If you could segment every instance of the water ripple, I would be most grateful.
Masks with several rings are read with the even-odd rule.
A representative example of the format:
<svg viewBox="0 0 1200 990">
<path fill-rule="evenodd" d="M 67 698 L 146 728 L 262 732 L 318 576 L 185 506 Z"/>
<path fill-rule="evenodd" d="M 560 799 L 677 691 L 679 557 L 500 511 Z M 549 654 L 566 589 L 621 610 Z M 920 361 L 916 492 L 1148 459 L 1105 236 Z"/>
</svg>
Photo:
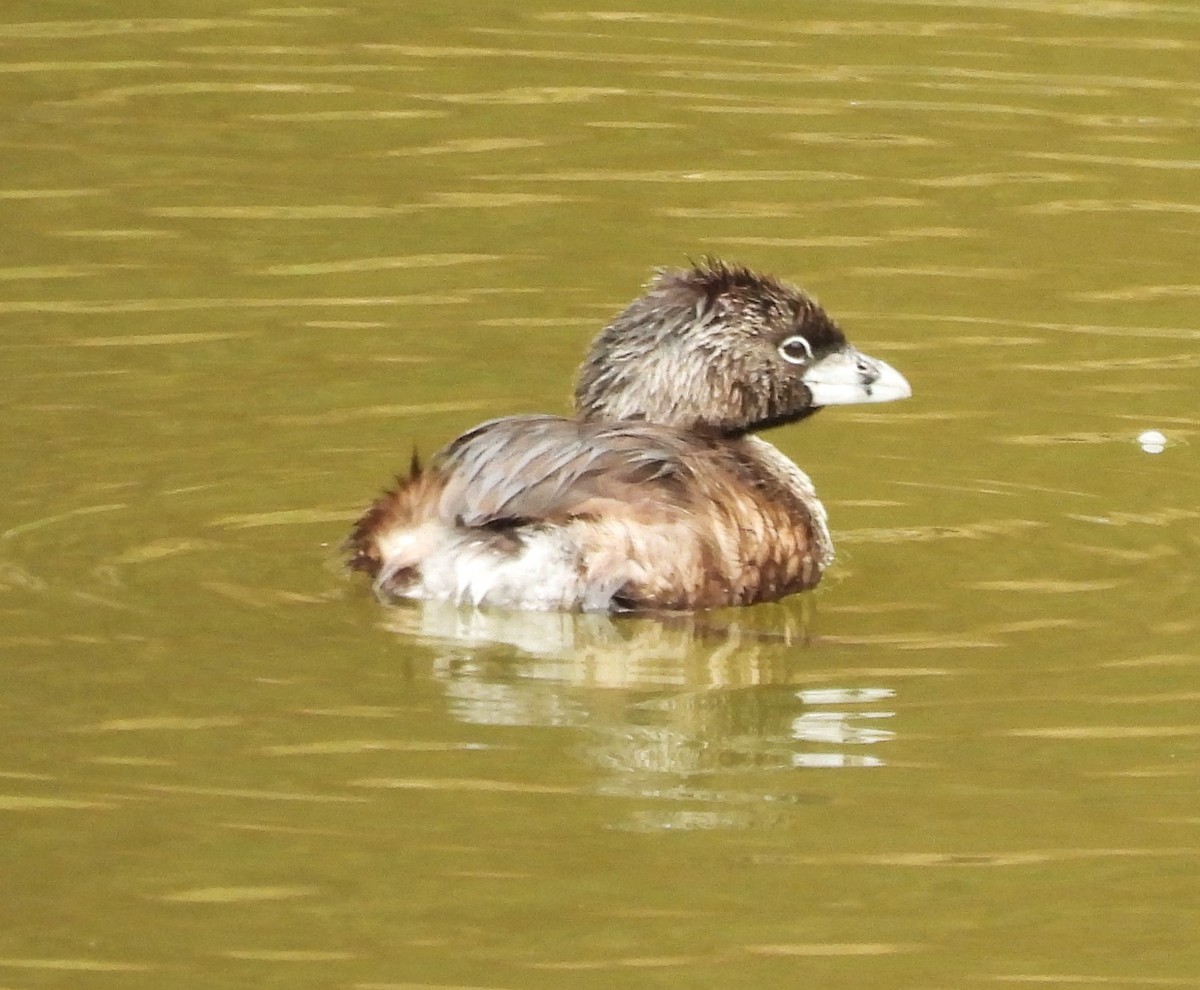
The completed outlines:
<svg viewBox="0 0 1200 990">
<path fill-rule="evenodd" d="M 337 45 L 259 45 L 230 43 L 230 44 L 182 45 L 178 50 L 182 53 L 202 55 L 242 55 L 246 54 L 263 55 L 311 56 L 326 57 L 344 52 L 345 47 Z"/>
<path fill-rule="evenodd" d="M 349 782 L 350 786 L 374 788 L 428 791 L 502 793 L 553 795 L 576 795 L 582 793 L 581 788 L 570 786 L 538 784 L 500 779 L 454 778 L 366 778 Z"/>
<path fill-rule="evenodd" d="M 950 228 L 918 228 L 906 229 L 900 228 L 877 235 L 835 235 L 800 237 L 723 236 L 708 238 L 713 245 L 723 245 L 818 248 L 855 248 L 932 239 L 962 238 L 973 236 L 973 231 Z"/>
<path fill-rule="evenodd" d="M 1058 182 L 1078 182 L 1083 177 L 1073 173 L 1027 171 L 1013 170 L 1015 171 L 970 173 L 953 176 L 913 180 L 913 185 L 935 188 L 988 188 L 1012 184 L 1036 184 Z"/>
<path fill-rule="evenodd" d="M 1097 591 L 1108 591 L 1121 586 L 1126 581 L 1120 580 L 1107 580 L 1073 581 L 1057 579 L 1013 580 L 971 582 L 967 586 L 976 590 L 1028 592 L 1038 594 L 1072 594 Z"/>
<path fill-rule="evenodd" d="M 963 524 L 914 527 L 870 528 L 842 531 L 837 532 L 837 542 L 849 544 L 926 542 L 947 539 L 985 539 L 1001 536 L 1006 536 L 1045 526 L 1045 523 L 1026 519 L 1014 518 Z"/>
<path fill-rule="evenodd" d="M 247 119 L 275 122 L 349 122 L 404 119 L 434 119 L 447 116 L 449 112 L 432 110 L 373 110 L 350 109 L 327 111 L 308 111 L 246 114 Z"/>
<path fill-rule="evenodd" d="M 86 238 L 101 241 L 136 240 L 143 239 L 168 239 L 181 237 L 179 233 L 175 231 L 146 228 L 91 229 L 68 229 L 53 231 L 53 235 L 60 237 Z"/>
<path fill-rule="evenodd" d="M 266 26 L 266 22 L 257 20 L 226 18 L 110 18 L 90 20 L 13 23 L 0 25 L 0 38 L 28 39 L 32 38 L 73 39 L 111 35 L 162 33 L 176 33 Z"/>
<path fill-rule="evenodd" d="M 973 37 L 981 33 L 1005 31 L 1006 26 L 993 22 L 921 20 L 917 22 L 898 20 L 848 19 L 844 20 L 800 20 L 773 22 L 769 26 L 772 33 L 786 32 L 790 34 L 856 37 L 883 36 L 937 37 L 962 34 Z M 707 15 L 642 11 L 604 11 L 591 10 L 579 12 L 561 11 L 538 14 L 534 19 L 546 22 L 563 23 L 583 22 L 597 24 L 609 23 L 642 25 L 651 24 L 674 27 L 712 27 L 763 30 L 763 22 L 750 18 L 734 18 Z M 679 38 L 663 38 L 673 43 L 678 43 Z"/>
<path fill-rule="evenodd" d="M 986 978 L 994 981 L 1016 983 L 1048 984 L 1057 987 L 1067 985 L 1080 984 L 1086 987 L 1112 985 L 1119 987 L 1200 987 L 1200 979 L 1123 975 L 1117 976 L 1056 972 L 1050 973 L 1003 974 L 994 973 L 986 974 Z"/>
<path fill-rule="evenodd" d="M 1044 371 L 1068 371 L 1073 372 L 1127 370 L 1167 370 L 1192 368 L 1200 366 L 1200 353 L 1190 352 L 1181 352 L 1162 356 L 1146 357 L 1114 358 L 1093 360 L 1078 360 L 1062 362 L 1022 363 L 1012 365 L 1023 370 Z M 1200 295 L 1200 285 L 1195 289 Z"/>
<path fill-rule="evenodd" d="M 317 275 L 402 269 L 442 267 L 479 262 L 503 260 L 506 256 L 494 254 L 464 254 L 443 253 L 351 259 L 334 262 L 318 262 L 302 264 L 282 264 L 269 266 L 256 270 L 259 275 Z"/>
<path fill-rule="evenodd" d="M 450 208 L 489 209 L 505 207 L 517 207 L 529 205 L 566 203 L 576 201 L 569 197 L 557 194 L 514 193 L 446 192 L 432 192 L 430 196 L 429 208 Z"/>
<path fill-rule="evenodd" d="M 53 279 L 76 278 L 108 273 L 115 269 L 133 267 L 102 264 L 54 264 L 0 268 L 0 281 L 40 280 Z"/>
<path fill-rule="evenodd" d="M 547 142 L 539 139 L 511 138 L 461 138 L 447 140 L 438 144 L 393 150 L 383 153 L 390 157 L 415 157 L 446 154 L 474 154 L 544 147 Z"/>
<path fill-rule="evenodd" d="M 265 220 L 271 221 L 282 220 L 369 219 L 394 217 L 415 211 L 416 207 L 407 205 L 382 206 L 349 204 L 288 205 L 233 205 L 152 207 L 146 211 L 149 215 L 166 218 L 200 219 Z"/>
<path fill-rule="evenodd" d="M 293 509 L 262 513 L 232 515 L 219 517 L 211 520 L 207 525 L 232 529 L 249 529 L 283 525 L 288 526 L 336 523 L 353 520 L 354 516 L 353 512 L 313 509 Z"/>
<path fill-rule="evenodd" d="M 1172 666 L 1187 666 L 1200 665 L 1200 654 L 1178 653 L 1170 653 L 1166 654 L 1157 653 L 1135 657 L 1105 662 L 1100 666 L 1118 668 L 1130 668 Z"/>
<path fill-rule="evenodd" d="M 898 650 L 919 650 L 924 651 L 942 649 L 957 651 L 961 650 L 992 649 L 1001 647 L 1002 643 L 994 639 L 973 638 L 950 634 L 933 632 L 929 633 L 912 632 L 904 633 L 869 635 L 829 635 L 820 637 L 823 643 L 857 646 L 884 646 L 893 647 Z"/>
<path fill-rule="evenodd" d="M 1125 338 L 1200 340 L 1200 329 L 1188 327 L 1168 327 L 1049 322 L 1030 320 L 1017 320 L 986 317 L 950 316 L 938 314 L 890 313 L 886 314 L 861 314 L 892 322 L 954 323 L 1052 331 L 1060 333 L 1066 333 Z"/>
<path fill-rule="evenodd" d="M 1075 162 L 1098 165 L 1111 165 L 1164 170 L 1200 170 L 1200 159 L 1180 159 L 1148 158 L 1080 153 L 1054 152 L 1018 152 L 1023 157 L 1050 161 Z"/>
<path fill-rule="evenodd" d="M 68 809 L 75 810 L 108 809 L 116 807 L 114 803 L 84 800 L 0 794 L 0 811 L 19 811 L 56 810 Z"/>
<path fill-rule="evenodd" d="M 1173 285 L 1143 286 L 1116 290 L 1100 290 L 1070 293 L 1070 298 L 1091 301 L 1110 301 L 1147 302 L 1162 299 L 1191 298 L 1200 297 L 1200 284 L 1177 284 Z"/>
<path fill-rule="evenodd" d="M 365 419 L 415 416 L 481 410 L 496 406 L 500 400 L 463 400 L 454 401 L 408 404 L 393 404 L 366 406 L 334 410 L 313 414 L 284 415 L 267 417 L 266 421 L 283 425 L 311 426 L 320 425 L 350 423 Z"/>
<path fill-rule="evenodd" d="M 966 279 L 1016 280 L 1030 277 L 1030 272 L 1026 269 L 1006 268 L 982 266 L 970 266 L 933 265 L 929 266 L 859 266 L 852 269 L 853 273 L 866 276 L 924 277 Z"/>
<path fill-rule="evenodd" d="M 871 149 L 884 148 L 937 147 L 945 143 L 933 138 L 909 134 L 879 133 L 852 134 L 824 132 L 793 132 L 780 135 L 783 139 L 802 144 L 822 146 L 840 146 Z"/>
<path fill-rule="evenodd" d="M 341 84 L 295 83 L 247 83 L 182 82 L 178 83 L 162 83 L 109 88 L 95 93 L 69 100 L 55 102 L 59 106 L 75 106 L 120 103 L 140 97 L 148 97 L 252 93 L 324 95 L 354 93 L 355 87 Z"/>
<path fill-rule="evenodd" d="M 0 189 L 0 200 L 29 200 L 70 198 L 105 195 L 107 190 L 99 188 L 31 188 L 27 189 Z"/>
<path fill-rule="evenodd" d="M 135 785 L 138 789 L 155 793 L 189 796 L 291 802 L 342 804 L 359 804 L 367 802 L 366 798 L 351 795 L 314 793 L 294 791 L 270 791 L 250 789 L 207 787 L 187 785 L 166 785 L 140 784 Z"/>
<path fill-rule="evenodd" d="M 104 960 L 60 957 L 54 958 L 20 958 L 0 957 L 0 967 L 18 969 L 60 971 L 105 973 L 150 971 L 156 967 L 146 964 L 118 962 Z"/>
<path fill-rule="evenodd" d="M 81 314 L 146 312 L 169 312 L 211 309 L 255 309 L 321 307 L 368 307 L 410 305 L 416 306 L 464 304 L 470 301 L 466 296 L 411 295 L 399 296 L 268 298 L 170 298 L 160 299 L 0 301 L 0 313 L 48 313 Z M 127 341 L 136 344 L 166 344 L 182 342 L 193 342 L 197 339 L 223 339 L 231 335 L 250 335 L 239 332 L 185 333 L 131 335 L 127 338 L 117 337 L 87 338 L 101 343 L 88 345 L 84 340 L 82 346 L 114 345 Z"/>
<path fill-rule="evenodd" d="M 886 244 L 896 239 L 885 236 L 870 236 L 827 235 L 829 236 L 795 237 L 727 236 L 709 238 L 713 245 L 725 245 L 796 248 L 858 248 Z"/>
<path fill-rule="evenodd" d="M 753 955 L 777 957 L 851 957 L 876 956 L 919 951 L 925 947 L 918 944 L 902 943 L 789 943 L 757 944 L 744 946 L 744 951 Z"/>
<path fill-rule="evenodd" d="M 478 750 L 492 747 L 464 742 L 449 742 L 385 739 L 350 739 L 346 740 L 334 740 L 317 743 L 276 745 L 262 747 L 264 755 L 281 756 L 335 755 L 355 755 L 380 752 L 403 752 L 440 753 Z"/>
<path fill-rule="evenodd" d="M 70 341 L 70 346 L 77 347 L 144 346 L 155 346 L 210 342 L 251 337 L 250 331 L 197 331 L 195 332 L 173 332 L 157 334 L 130 334 L 122 336 L 98 336 L 75 338 Z"/>
<path fill-rule="evenodd" d="M 1175 213 L 1187 215 L 1200 213 L 1200 204 L 1191 202 L 1176 202 L 1152 200 L 1136 200 L 1114 199 L 1103 200 L 1091 199 L 1076 199 L 1051 201 L 1023 206 L 1017 208 L 1020 212 L 1051 216 L 1079 213 L 1087 214 L 1121 212 Z"/>
<path fill-rule="evenodd" d="M 301 963 L 350 961 L 357 958 L 354 953 L 335 951 L 294 950 L 226 950 L 219 954 L 224 957 L 237 960 L 272 962 L 294 962 Z M 444 990 L 454 990 L 450 986 Z"/>
<path fill-rule="evenodd" d="M 1023 446 L 1095 445 L 1127 442 L 1132 438 L 1128 436 L 1112 432 L 1083 431 L 1047 434 L 1029 434 L 1008 436 L 1000 438 L 1001 443 Z"/>
<path fill-rule="evenodd" d="M 1097 859 L 1123 859 L 1197 857 L 1196 848 L 1135 848 L 1069 848 L 1020 850 L 1001 852 L 948 853 L 940 851 L 918 852 L 873 853 L 842 855 L 778 854 L 756 854 L 751 856 L 752 862 L 768 865 L 834 866 L 845 865 L 927 868 L 933 867 L 970 868 L 1016 867 Z"/>
<path fill-rule="evenodd" d="M 1115 37 L 1060 35 L 1058 36 L 1011 36 L 1006 39 L 1020 44 L 1040 45 L 1056 47 L 1112 49 L 1134 51 L 1191 51 L 1200 49 L 1200 45 L 1193 41 L 1179 38 L 1147 37 L 1133 37 L 1126 35 Z"/>
<path fill-rule="evenodd" d="M 836 171 L 761 169 L 724 170 L 718 169 L 701 171 L 669 169 L 630 171 L 615 169 L 579 169 L 554 172 L 530 173 L 519 176 L 522 181 L 677 183 L 698 182 L 726 183 L 731 182 L 839 181 L 861 181 L 866 177 L 859 174 Z M 481 180 L 512 182 L 515 176 L 509 174 L 483 174 L 475 177 Z"/>
<path fill-rule="evenodd" d="M 87 733 L 100 732 L 155 731 L 174 730 L 189 731 L 212 728 L 227 728 L 239 726 L 244 721 L 240 718 L 229 716 L 186 717 L 181 716 L 146 716 L 148 717 L 114 719 L 88 726 L 80 727 L 74 731 Z"/>
<path fill-rule="evenodd" d="M 254 887 L 248 886 L 199 888 L 185 890 L 161 896 L 161 900 L 174 903 L 200 903 L 223 904 L 281 900 L 315 895 L 320 891 L 316 887 L 288 886 Z"/>
<path fill-rule="evenodd" d="M 630 94 L 629 90 L 618 88 L 571 86 L 556 87 L 513 87 L 502 90 L 452 94 L 446 93 L 414 94 L 415 98 L 448 103 L 488 105 L 535 105 L 591 102 L 597 98 Z"/>
<path fill-rule="evenodd" d="M 1173 726 L 1155 726 L 1135 725 L 1133 726 L 1073 726 L 1007 730 L 1006 735 L 1027 738 L 1071 740 L 1121 739 L 1164 739 L 1200 736 L 1200 726 L 1195 725 Z"/>
</svg>

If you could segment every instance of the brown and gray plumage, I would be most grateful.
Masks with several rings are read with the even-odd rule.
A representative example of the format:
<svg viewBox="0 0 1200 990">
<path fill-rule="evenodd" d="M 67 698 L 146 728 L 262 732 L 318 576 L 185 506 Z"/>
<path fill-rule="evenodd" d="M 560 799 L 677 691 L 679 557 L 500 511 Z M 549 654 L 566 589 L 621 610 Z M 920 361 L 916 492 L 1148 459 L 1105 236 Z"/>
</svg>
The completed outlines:
<svg viewBox="0 0 1200 990">
<path fill-rule="evenodd" d="M 418 464 L 360 518 L 347 541 L 351 568 L 369 573 L 380 595 L 528 609 L 699 609 L 768 601 L 815 586 L 834 555 L 823 508 L 807 475 L 754 431 L 803 419 L 825 405 L 888 401 L 910 395 L 909 383 L 894 369 L 853 349 L 819 305 L 797 289 L 741 267 L 713 262 L 664 272 L 599 334 L 581 368 L 575 394 L 576 418 L 535 415 L 504 417 L 476 426 L 438 453 L 427 467 Z"/>
</svg>

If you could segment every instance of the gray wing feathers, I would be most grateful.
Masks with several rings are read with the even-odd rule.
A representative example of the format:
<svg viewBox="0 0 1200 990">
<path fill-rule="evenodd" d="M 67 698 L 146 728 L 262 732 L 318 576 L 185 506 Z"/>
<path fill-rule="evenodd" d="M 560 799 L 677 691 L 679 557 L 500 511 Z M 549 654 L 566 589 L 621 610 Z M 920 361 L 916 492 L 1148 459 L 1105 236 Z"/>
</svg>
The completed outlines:
<svg viewBox="0 0 1200 990">
<path fill-rule="evenodd" d="M 578 511 L 585 502 L 595 499 L 616 499 L 631 503 L 682 491 L 680 483 L 690 472 L 685 457 L 698 443 L 668 427 L 639 423 L 599 424 L 546 416 L 522 416 L 491 420 L 463 435 L 439 455 L 437 467 L 446 479 L 438 514 L 448 523 L 476 527 L 509 520 L 563 519 Z"/>
</svg>

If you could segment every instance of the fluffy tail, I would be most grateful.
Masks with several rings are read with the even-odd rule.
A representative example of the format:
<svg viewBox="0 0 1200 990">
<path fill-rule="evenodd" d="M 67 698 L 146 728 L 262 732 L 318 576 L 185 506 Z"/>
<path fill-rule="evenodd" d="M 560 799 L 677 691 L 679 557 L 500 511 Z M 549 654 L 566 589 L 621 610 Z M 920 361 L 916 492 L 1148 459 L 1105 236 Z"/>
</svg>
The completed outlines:
<svg viewBox="0 0 1200 990">
<path fill-rule="evenodd" d="M 391 562 L 385 561 L 384 540 L 389 536 L 416 525 L 436 507 L 433 477 L 421 463 L 418 453 L 414 449 L 407 477 L 397 475 L 395 487 L 384 491 L 368 508 L 355 523 L 342 548 L 346 554 L 349 570 L 365 572 L 375 579 L 387 562 L 392 573 L 399 569 Z"/>
</svg>

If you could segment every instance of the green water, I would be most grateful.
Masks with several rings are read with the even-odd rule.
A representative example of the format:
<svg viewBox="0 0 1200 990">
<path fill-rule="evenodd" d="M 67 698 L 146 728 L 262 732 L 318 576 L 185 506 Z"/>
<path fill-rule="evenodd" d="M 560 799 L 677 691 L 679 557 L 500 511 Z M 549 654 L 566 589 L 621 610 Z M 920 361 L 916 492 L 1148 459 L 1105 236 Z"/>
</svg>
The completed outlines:
<svg viewBox="0 0 1200 990">
<path fill-rule="evenodd" d="M 338 7 L 8 1 L 0 12 L 0 401 L 6 494 L 0 514 L 0 705 L 0 987 L 621 988 L 1199 987 L 1200 529 L 1196 298 L 1200 9 L 1190 2 L 840 2 L 631 6 L 360 3 Z M 771 606 L 666 621 L 383 608 L 339 569 L 335 549 L 351 519 L 417 448 L 430 452 L 482 418 L 520 411 L 562 412 L 589 336 L 639 290 L 650 269 L 713 253 L 774 272 L 815 292 L 859 346 L 902 369 L 916 392 L 906 404 L 830 411 L 770 438 L 811 473 L 830 510 L 840 563 L 816 593 Z M 1136 441 L 1151 428 L 1168 438 L 1159 454 Z"/>
</svg>

